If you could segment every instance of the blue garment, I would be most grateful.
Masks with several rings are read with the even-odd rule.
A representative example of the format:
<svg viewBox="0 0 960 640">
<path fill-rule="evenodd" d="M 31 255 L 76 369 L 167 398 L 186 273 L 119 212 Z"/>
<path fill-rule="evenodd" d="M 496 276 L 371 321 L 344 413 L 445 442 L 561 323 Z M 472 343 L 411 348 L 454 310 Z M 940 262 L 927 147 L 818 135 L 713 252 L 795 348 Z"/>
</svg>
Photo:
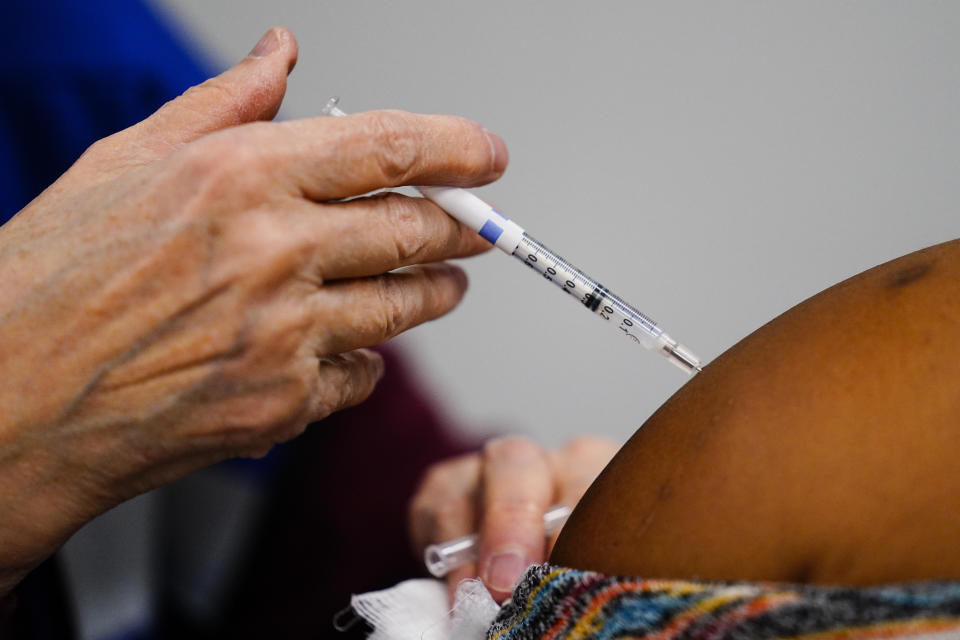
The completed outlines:
<svg viewBox="0 0 960 640">
<path fill-rule="evenodd" d="M 0 225 L 9 219 L 61 175 L 91 143 L 143 119 L 165 102 L 210 76 L 208 68 L 184 45 L 184 39 L 147 6 L 137 0 L 3 0 L 0 4 Z M 54 560 L 49 560 L 27 577 L 17 590 L 20 602 L 11 631 L 0 630 L 0 635 L 11 633 L 18 638 L 69 638 L 69 607 Z"/>
<path fill-rule="evenodd" d="M 211 64 L 206 63 L 169 21 L 141 0 L 1 0 L 0 5 L 0 225 L 7 221 L 68 169 L 91 143 L 147 118 L 163 104 L 214 74 Z M 19 587 L 20 605 L 13 623 L 17 638 L 67 638 L 70 624 L 69 597 L 62 588 L 59 568 L 54 558 L 27 577 Z M 285 447 L 275 447 L 267 457 L 256 460 L 239 459 L 225 462 L 212 472 L 237 478 L 233 484 L 251 493 L 266 491 L 274 473 L 282 463 Z M 111 637 L 137 640 L 152 637 L 157 616 L 149 584 L 140 621 Z M 176 517 L 194 506 L 188 501 L 161 500 L 166 511 L 154 515 L 154 526 L 171 528 Z M 153 549 L 148 539 L 140 547 L 145 554 L 164 554 L 169 550 Z M 87 615 L 82 603 L 73 598 L 81 620 Z M 116 528 L 123 534 L 122 516 Z M 254 518 L 257 512 L 251 511 L 246 520 Z M 194 497 L 210 500 L 205 494 Z"/>
<path fill-rule="evenodd" d="M 137 0 L 5 0 L 0 3 L 0 225 L 17 212 L 66 170 L 91 143 L 143 119 L 168 100 L 210 76 L 210 70 L 185 43 L 185 39 L 148 6 Z"/>
</svg>

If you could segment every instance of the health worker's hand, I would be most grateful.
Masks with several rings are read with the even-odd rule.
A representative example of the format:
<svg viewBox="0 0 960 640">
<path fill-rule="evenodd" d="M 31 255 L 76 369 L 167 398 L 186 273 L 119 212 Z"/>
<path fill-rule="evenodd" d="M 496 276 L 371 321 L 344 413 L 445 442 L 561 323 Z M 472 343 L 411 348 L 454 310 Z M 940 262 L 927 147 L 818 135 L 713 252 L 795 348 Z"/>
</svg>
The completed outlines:
<svg viewBox="0 0 960 640">
<path fill-rule="evenodd" d="M 0 596 L 86 521 L 123 500 L 231 456 L 262 456 L 276 443 L 298 435 L 308 423 L 366 398 L 383 372 L 380 356 L 363 349 L 452 310 L 466 291 L 462 270 L 442 263 L 391 270 L 480 253 L 490 245 L 427 200 L 394 194 L 357 197 L 381 188 L 412 184 L 475 186 L 498 179 L 508 160 L 503 141 L 473 122 L 454 117 L 387 112 L 273 123 L 298 51 L 291 33 L 276 27 L 233 69 L 186 92 L 143 122 L 96 143 L 59 179 L 0 230 Z"/>
<path fill-rule="evenodd" d="M 547 451 L 526 437 L 511 436 L 491 440 L 480 452 L 441 462 L 428 469 L 410 506 L 410 528 L 412 541 L 421 557 L 426 546 L 479 532 L 479 562 L 455 569 L 446 577 L 451 598 L 460 580 L 479 576 L 498 603 L 507 598 L 522 573 L 529 565 L 545 561 L 560 531 L 548 537 L 544 533 L 543 515 L 554 504 L 574 506 L 619 448 L 614 442 L 605 438 L 586 436 L 573 439 L 560 449 Z"/>
</svg>

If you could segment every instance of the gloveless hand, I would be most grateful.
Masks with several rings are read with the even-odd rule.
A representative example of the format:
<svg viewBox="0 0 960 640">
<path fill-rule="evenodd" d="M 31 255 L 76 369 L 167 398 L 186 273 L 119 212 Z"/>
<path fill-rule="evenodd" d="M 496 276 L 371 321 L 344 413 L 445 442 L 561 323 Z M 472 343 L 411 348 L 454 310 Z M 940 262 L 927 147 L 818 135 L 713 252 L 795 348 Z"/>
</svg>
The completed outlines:
<svg viewBox="0 0 960 640">
<path fill-rule="evenodd" d="M 482 452 L 450 459 L 433 465 L 427 472 L 410 506 L 410 533 L 417 553 L 421 555 L 428 544 L 447 541 L 479 531 L 478 562 L 454 569 L 446 577 L 451 600 L 458 582 L 478 575 L 498 602 L 505 600 L 526 567 L 545 560 L 559 532 L 545 537 L 543 515 L 552 504 L 575 505 L 617 450 L 616 443 L 606 438 L 587 436 L 573 438 L 560 449 L 544 449 L 528 438 L 513 436 L 489 440 Z"/>
<path fill-rule="evenodd" d="M 427 201 L 393 194 L 353 198 L 377 189 L 406 184 L 478 185 L 497 179 L 507 163 L 504 143 L 478 125 L 460 118 L 388 112 L 272 123 L 298 50 L 290 32 L 273 28 L 241 64 L 172 101 L 147 120 L 93 145 L 63 176 L 0 230 L 0 540 L 0 595 L 86 521 L 120 501 L 228 457 L 259 455 L 331 412 L 365 399 L 382 373 L 381 358 L 364 348 L 453 309 L 467 283 L 460 269 L 442 264 L 394 269 L 478 253 L 490 245 Z"/>
</svg>

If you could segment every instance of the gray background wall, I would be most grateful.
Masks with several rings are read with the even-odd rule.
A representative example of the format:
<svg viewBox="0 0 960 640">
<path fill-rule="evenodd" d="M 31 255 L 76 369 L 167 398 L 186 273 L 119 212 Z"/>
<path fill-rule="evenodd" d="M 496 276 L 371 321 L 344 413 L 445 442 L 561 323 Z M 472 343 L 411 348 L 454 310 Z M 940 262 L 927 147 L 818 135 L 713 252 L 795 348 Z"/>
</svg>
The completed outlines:
<svg viewBox="0 0 960 640">
<path fill-rule="evenodd" d="M 313 116 L 329 95 L 340 95 L 349 112 L 385 107 L 466 115 L 503 135 L 512 153 L 507 176 L 481 193 L 536 236 L 643 310 L 707 361 L 788 307 L 837 281 L 901 254 L 960 235 L 960 72 L 960 3 L 940 1 L 644 2 L 334 2 L 283 0 L 154 0 L 188 26 L 194 40 L 224 65 L 243 56 L 268 26 L 283 23 L 297 34 L 302 50 L 284 108 L 287 117 Z M 500 252 L 467 261 L 472 291 L 454 315 L 411 332 L 401 339 L 448 410 L 472 428 L 524 431 L 552 444 L 584 430 L 625 438 L 686 379 L 666 361 L 631 344 Z"/>
</svg>

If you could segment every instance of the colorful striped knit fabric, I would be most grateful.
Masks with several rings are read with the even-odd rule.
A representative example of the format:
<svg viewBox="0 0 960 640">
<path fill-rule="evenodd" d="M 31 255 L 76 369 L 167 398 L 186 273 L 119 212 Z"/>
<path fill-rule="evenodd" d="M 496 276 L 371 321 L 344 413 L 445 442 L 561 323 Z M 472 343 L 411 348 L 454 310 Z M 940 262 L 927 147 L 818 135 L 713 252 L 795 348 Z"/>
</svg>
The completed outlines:
<svg viewBox="0 0 960 640">
<path fill-rule="evenodd" d="M 671 580 L 645 580 L 560 568 L 546 564 L 530 567 L 488 631 L 487 640 L 619 639 L 682 640 L 813 640 L 899 638 L 960 638 L 960 582 L 925 582 L 866 588 L 840 588 L 761 583 L 717 583 Z"/>
</svg>

